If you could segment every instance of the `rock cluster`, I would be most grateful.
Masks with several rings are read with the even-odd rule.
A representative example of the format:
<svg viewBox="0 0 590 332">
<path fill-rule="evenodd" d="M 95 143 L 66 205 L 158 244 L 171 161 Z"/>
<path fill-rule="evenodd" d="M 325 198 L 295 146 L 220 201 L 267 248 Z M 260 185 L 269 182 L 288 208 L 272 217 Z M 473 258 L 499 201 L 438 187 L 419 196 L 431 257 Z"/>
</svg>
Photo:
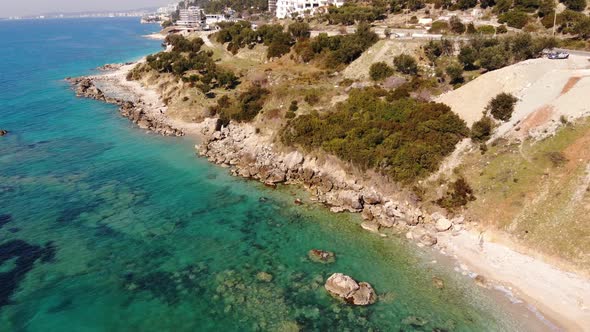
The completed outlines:
<svg viewBox="0 0 590 332">
<path fill-rule="evenodd" d="M 326 264 L 335 262 L 335 255 L 333 252 L 315 249 L 313 249 L 308 252 L 308 256 L 311 261 L 317 262 Z"/>
<path fill-rule="evenodd" d="M 357 283 L 354 279 L 341 273 L 333 273 L 327 280 L 325 284 L 325 289 L 332 295 L 343 299 L 347 302 L 356 305 L 362 305 L 360 306 L 369 305 L 375 303 L 377 299 L 376 293 L 370 284 L 365 282 L 361 282 Z"/>
<path fill-rule="evenodd" d="M 8 131 L 0 129 L 0 136 L 4 136 L 8 134 Z"/>
<path fill-rule="evenodd" d="M 75 87 L 76 95 L 80 97 L 88 98 L 118 105 L 121 115 L 129 119 L 141 128 L 166 136 L 182 136 L 185 134 L 180 130 L 172 127 L 156 117 L 152 116 L 146 111 L 147 105 L 140 101 L 136 102 L 128 101 L 121 99 L 106 96 L 94 83 L 92 79 L 84 77 L 72 78 L 66 79 Z"/>
<path fill-rule="evenodd" d="M 257 133 L 253 125 L 231 123 L 223 128 L 218 120 L 210 120 L 203 128 L 203 133 L 206 138 L 197 148 L 200 155 L 207 157 L 209 161 L 230 168 L 230 172 L 234 175 L 258 180 L 268 185 L 274 186 L 279 183 L 292 183 L 304 185 L 314 196 L 316 200 L 327 205 L 334 212 L 341 212 L 345 211 L 361 213 L 363 219 L 362 228 L 372 232 L 378 232 L 382 228 L 389 228 L 395 226 L 417 228 L 416 234 L 407 236 L 425 246 L 434 246 L 437 242 L 437 232 L 452 230 L 455 223 L 436 213 L 431 216 L 424 213 L 419 209 L 408 204 L 403 204 L 390 197 L 386 197 L 373 188 L 368 188 L 342 175 L 344 172 L 334 166 L 319 163 L 317 159 L 304 155 L 298 151 L 286 152 L 278 152 L 271 140 Z"/>
</svg>

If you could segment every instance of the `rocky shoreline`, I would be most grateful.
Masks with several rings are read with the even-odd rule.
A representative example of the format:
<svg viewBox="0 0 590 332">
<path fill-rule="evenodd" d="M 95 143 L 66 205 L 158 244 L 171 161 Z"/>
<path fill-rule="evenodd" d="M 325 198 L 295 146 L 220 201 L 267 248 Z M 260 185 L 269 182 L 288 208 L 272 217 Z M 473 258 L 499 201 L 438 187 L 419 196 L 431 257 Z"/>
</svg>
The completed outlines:
<svg viewBox="0 0 590 332">
<path fill-rule="evenodd" d="M 233 175 L 260 181 L 272 187 L 280 183 L 301 185 L 312 194 L 313 199 L 328 206 L 332 212 L 350 211 L 361 214 L 364 220 L 361 227 L 385 237 L 389 233 L 403 233 L 420 247 L 434 247 L 443 254 L 451 256 L 461 262 L 468 262 L 471 273 L 464 264 L 459 265 L 461 273 L 476 276 L 476 283 L 487 288 L 494 288 L 497 281 L 511 289 L 512 285 L 523 291 L 522 296 L 551 316 L 563 326 L 579 328 L 578 321 L 587 310 L 583 302 L 576 300 L 579 294 L 586 293 L 590 286 L 587 280 L 556 269 L 540 260 L 519 253 L 505 245 L 495 243 L 483 244 L 484 234 L 466 230 L 463 217 L 450 219 L 439 213 L 430 214 L 423 211 L 414 203 L 384 191 L 389 186 L 363 180 L 348 173 L 341 165 L 295 151 L 284 152 L 274 144 L 272 138 L 259 132 L 254 125 L 235 123 L 222 127 L 217 119 L 209 118 L 198 124 L 175 121 L 169 118 L 157 92 L 144 87 L 139 83 L 126 81 L 126 75 L 133 65 L 120 67 L 112 73 L 68 80 L 75 86 L 78 95 L 119 105 L 122 114 L 143 128 L 165 135 L 181 136 L 185 133 L 200 137 L 200 143 L 196 147 L 201 156 L 207 157 L 209 161 L 228 168 Z M 551 305 L 552 301 L 556 296 L 560 297 L 563 305 L 568 309 L 564 312 L 555 312 Z M 121 88 L 131 94 L 130 98 L 117 98 L 118 92 Z M 522 278 L 523 273 L 532 276 L 534 284 Z M 548 286 L 560 285 L 554 291 L 548 292 Z M 110 91 L 105 94 L 96 84 Z M 502 264 L 502 269 L 492 268 Z M 299 199 L 294 204 L 302 204 Z M 546 282 L 550 278 L 554 282 Z M 89 79 L 91 84 L 84 80 Z"/>
<path fill-rule="evenodd" d="M 147 110 L 150 106 L 140 99 L 136 101 L 127 100 L 113 96 L 109 96 L 96 86 L 94 77 L 78 77 L 76 78 L 65 78 L 74 88 L 78 97 L 88 98 L 112 104 L 118 105 L 120 114 L 139 126 L 139 128 L 148 130 L 164 136 L 183 136 L 185 132 L 169 125 L 160 119 L 151 115 Z M 112 70 L 113 68 L 120 69 L 115 65 L 109 65 L 108 70 Z M 106 65 L 100 68 L 108 66 Z"/>
<path fill-rule="evenodd" d="M 280 183 L 301 185 L 309 191 L 317 201 L 329 207 L 332 212 L 347 212 L 361 213 L 363 220 L 361 228 L 378 234 L 382 228 L 395 228 L 408 231 L 407 238 L 416 240 L 420 246 L 434 246 L 437 242 L 437 233 L 446 231 L 457 232 L 463 229 L 463 218 L 448 219 L 440 213 L 428 214 L 408 202 L 402 203 L 393 197 L 389 197 L 359 180 L 349 176 L 338 176 L 347 172 L 334 165 L 319 162 L 317 158 L 306 156 L 296 150 L 286 153 L 277 152 L 271 139 L 257 134 L 253 125 L 232 123 L 221 128 L 214 118 L 203 129 L 205 140 L 196 147 L 201 156 L 207 157 L 209 161 L 229 168 L 232 175 L 260 181 L 272 187 Z"/>
</svg>

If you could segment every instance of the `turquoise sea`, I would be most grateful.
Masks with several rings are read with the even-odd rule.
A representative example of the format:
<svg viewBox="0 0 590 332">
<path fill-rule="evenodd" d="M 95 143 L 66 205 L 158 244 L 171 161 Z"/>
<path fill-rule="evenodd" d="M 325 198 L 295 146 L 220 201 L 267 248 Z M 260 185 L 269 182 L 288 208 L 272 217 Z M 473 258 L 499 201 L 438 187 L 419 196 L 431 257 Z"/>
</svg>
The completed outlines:
<svg viewBox="0 0 590 332">
<path fill-rule="evenodd" d="M 450 264 L 433 264 L 434 254 L 420 251 L 400 235 L 383 238 L 360 230 L 358 216 L 329 214 L 324 208 L 308 202 L 304 207 L 293 205 L 294 196 L 303 197 L 293 188 L 269 189 L 257 183 L 230 177 L 226 171 L 195 156 L 192 140 L 185 138 L 166 138 L 141 131 L 119 115 L 114 106 L 77 98 L 62 78 L 91 73 L 95 67 L 106 63 L 130 61 L 160 49 L 159 42 L 140 37 L 156 30 L 156 26 L 140 25 L 137 19 L 88 19 L 0 22 L 0 128 L 10 130 L 10 135 L 0 138 L 0 331 L 295 331 L 456 331 L 526 331 L 524 312 L 508 310 L 509 303 L 474 285 L 470 279 L 453 272 Z M 324 281 L 333 272 L 341 272 L 372 284 L 380 296 L 377 304 L 367 307 L 352 307 L 330 297 L 323 288 Z M 308 261 L 307 252 L 314 248 L 335 251 L 338 260 L 329 266 Z M 433 285 L 433 275 L 445 280 L 444 290 Z"/>
</svg>

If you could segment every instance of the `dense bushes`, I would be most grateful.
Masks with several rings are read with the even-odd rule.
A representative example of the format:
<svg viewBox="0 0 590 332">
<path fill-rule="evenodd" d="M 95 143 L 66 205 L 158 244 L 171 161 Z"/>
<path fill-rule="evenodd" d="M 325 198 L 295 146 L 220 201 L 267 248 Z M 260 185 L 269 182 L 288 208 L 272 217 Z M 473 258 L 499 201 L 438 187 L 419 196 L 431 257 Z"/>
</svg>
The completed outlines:
<svg viewBox="0 0 590 332">
<path fill-rule="evenodd" d="M 370 25 L 362 23 L 358 25 L 357 30 L 354 34 L 332 36 L 330 37 L 325 32 L 312 39 L 297 43 L 295 47 L 295 51 L 305 63 L 318 58 L 323 65 L 328 68 L 337 68 L 342 65 L 349 64 L 360 56 L 364 51 L 377 42 L 378 36 L 370 30 Z"/>
<path fill-rule="evenodd" d="M 363 6 L 353 3 L 345 3 L 343 6 L 339 7 L 332 6 L 328 7 L 328 12 L 325 16 L 329 24 L 334 24 L 353 25 L 358 22 L 372 22 L 379 19 L 384 19 L 386 10 L 384 6 Z"/>
<path fill-rule="evenodd" d="M 379 81 L 384 79 L 392 75 L 393 73 L 393 68 L 392 68 L 384 62 L 379 62 L 372 64 L 370 67 L 369 72 L 371 79 L 375 81 Z"/>
<path fill-rule="evenodd" d="M 488 70 L 493 70 L 498 69 L 516 62 L 540 56 L 543 49 L 555 47 L 557 45 L 555 38 L 539 37 L 533 38 L 530 34 L 523 33 L 512 36 L 507 36 L 500 38 L 488 38 L 482 37 L 478 38 L 474 38 L 462 46 L 458 58 L 467 70 L 481 67 Z"/>
<path fill-rule="evenodd" d="M 586 8 L 587 4 L 586 0 L 563 0 L 559 2 L 561 2 L 569 9 L 575 11 L 582 11 Z"/>
<path fill-rule="evenodd" d="M 265 99 L 270 92 L 268 90 L 258 86 L 252 86 L 251 88 L 239 95 L 235 101 L 232 101 L 229 97 L 225 96 L 219 98 L 217 105 L 211 108 L 213 115 L 217 114 L 224 125 L 226 125 L 231 119 L 240 122 L 248 122 L 254 119 L 263 107 Z"/>
<path fill-rule="evenodd" d="M 261 43 L 268 47 L 267 54 L 267 58 L 279 57 L 289 52 L 294 42 L 292 37 L 292 33 L 285 32 L 282 25 L 262 25 L 256 31 L 252 29 L 251 24 L 245 21 L 239 21 L 220 24 L 221 30 L 216 33 L 216 39 L 220 44 L 228 43 L 227 50 L 235 54 L 242 48 L 247 47 L 252 48 L 257 44 Z M 305 26 L 300 25 L 293 28 L 293 32 L 298 34 L 297 38 L 306 35 Z"/>
<path fill-rule="evenodd" d="M 321 115 L 316 112 L 299 116 L 288 123 L 281 133 L 282 142 L 289 145 L 299 145 L 308 150 L 320 148 L 360 167 L 366 169 L 373 168 L 389 176 L 395 180 L 408 182 L 436 170 L 444 157 L 452 152 L 456 143 L 469 133 L 464 122 L 445 105 L 437 103 L 427 103 L 405 98 L 393 100 L 389 95 L 394 93 L 372 88 L 362 90 L 356 89 L 352 91 L 348 100 L 337 105 L 335 111 L 327 114 Z"/>
<path fill-rule="evenodd" d="M 431 62 L 435 62 L 439 57 L 444 56 L 449 56 L 453 55 L 454 48 L 453 46 L 453 42 L 447 39 L 440 40 L 431 40 L 423 47 L 425 54 Z"/>
<path fill-rule="evenodd" d="M 212 53 L 200 49 L 204 43 L 202 39 L 198 38 L 190 40 L 178 35 L 172 35 L 167 37 L 166 42 L 173 47 L 170 52 L 161 52 L 147 57 L 146 61 L 149 67 L 161 73 L 170 73 L 180 78 L 185 82 L 196 85 L 203 93 L 207 94 L 213 89 L 217 88 L 234 89 L 239 83 L 238 78 L 230 71 L 221 68 L 217 66 L 212 58 Z"/>
<path fill-rule="evenodd" d="M 498 16 L 498 23 L 506 23 L 510 27 L 521 29 L 528 23 L 529 19 L 528 14 L 522 11 L 518 10 L 512 10 L 502 14 Z"/>
<path fill-rule="evenodd" d="M 518 99 L 511 94 L 505 93 L 500 93 L 489 102 L 486 108 L 495 119 L 503 121 L 508 121 L 511 117 L 514 110 L 514 106 Z"/>
</svg>

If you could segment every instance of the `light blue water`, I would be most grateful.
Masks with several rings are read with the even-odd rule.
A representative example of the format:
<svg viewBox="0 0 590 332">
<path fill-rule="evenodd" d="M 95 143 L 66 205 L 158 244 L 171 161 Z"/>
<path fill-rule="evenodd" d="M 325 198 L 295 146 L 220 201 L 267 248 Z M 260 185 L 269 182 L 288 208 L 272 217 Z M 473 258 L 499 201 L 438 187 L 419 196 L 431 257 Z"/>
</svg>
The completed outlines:
<svg viewBox="0 0 590 332">
<path fill-rule="evenodd" d="M 103 63 L 129 61 L 159 49 L 159 42 L 140 38 L 156 27 L 139 25 L 135 19 L 69 20 L 0 22 L 0 128 L 10 130 L 10 135 L 0 138 L 0 331 L 248 331 L 253 330 L 410 331 L 491 331 L 524 329 L 517 321 L 475 286 L 441 267 L 428 263 L 431 257 L 420 255 L 403 240 L 396 237 L 382 238 L 360 231 L 355 216 L 333 215 L 316 206 L 296 207 L 290 189 L 272 190 L 255 183 L 230 177 L 226 171 L 194 156 L 193 142 L 185 138 L 165 138 L 146 133 L 119 116 L 114 106 L 76 98 L 62 78 L 85 74 Z M 327 295 L 322 284 L 332 272 L 342 272 L 371 283 L 379 293 L 379 303 L 365 308 L 347 306 Z M 307 251 L 314 248 L 336 251 L 337 263 L 321 266 L 306 259 Z M 431 281 L 434 274 L 445 280 L 445 289 L 439 291 Z M 409 325 L 409 315 L 425 319 L 425 326 Z M 257 277 L 261 271 L 274 276 L 270 283 Z"/>
</svg>

